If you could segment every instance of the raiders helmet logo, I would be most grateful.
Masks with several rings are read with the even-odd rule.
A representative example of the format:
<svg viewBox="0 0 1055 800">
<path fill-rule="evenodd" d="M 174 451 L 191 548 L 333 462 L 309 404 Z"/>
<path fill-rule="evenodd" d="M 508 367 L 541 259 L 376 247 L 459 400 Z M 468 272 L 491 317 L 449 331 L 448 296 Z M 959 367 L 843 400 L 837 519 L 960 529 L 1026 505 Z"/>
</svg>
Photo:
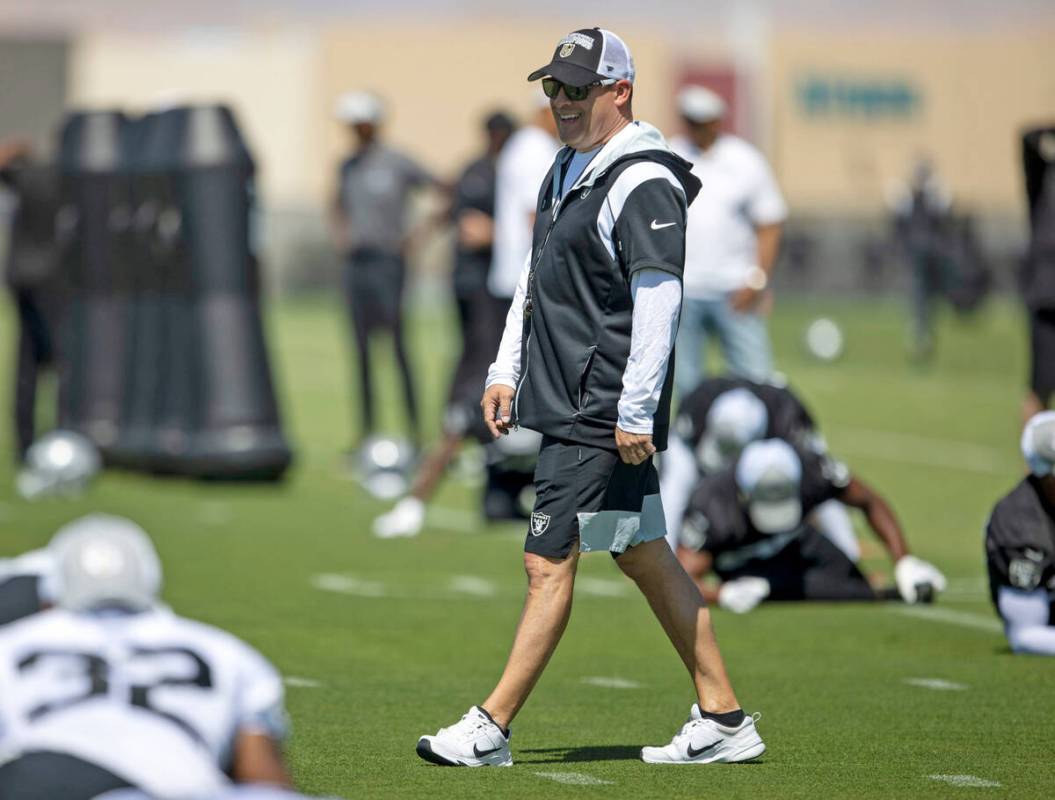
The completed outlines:
<svg viewBox="0 0 1055 800">
<path fill-rule="evenodd" d="M 565 58 L 571 55 L 575 48 L 575 44 L 570 42 L 563 44 L 558 53 L 561 58 Z"/>
<path fill-rule="evenodd" d="M 1034 561 L 1027 558 L 1012 559 L 1009 564 L 1008 575 L 1011 585 L 1016 588 L 1024 590 L 1033 590 L 1039 585 L 1041 577 L 1040 565 Z"/>
<path fill-rule="evenodd" d="M 548 528 L 551 519 L 550 515 L 544 514 L 535 511 L 531 515 L 531 535 L 538 536 L 544 533 Z"/>
</svg>

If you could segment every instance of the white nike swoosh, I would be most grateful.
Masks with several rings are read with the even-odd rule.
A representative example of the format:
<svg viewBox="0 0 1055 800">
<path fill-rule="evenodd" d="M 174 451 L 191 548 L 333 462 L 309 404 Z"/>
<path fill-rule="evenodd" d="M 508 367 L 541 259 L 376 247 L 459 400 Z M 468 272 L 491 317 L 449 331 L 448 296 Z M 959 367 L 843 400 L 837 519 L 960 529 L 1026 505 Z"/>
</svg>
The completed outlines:
<svg viewBox="0 0 1055 800">
<path fill-rule="evenodd" d="M 650 226 L 652 230 L 657 230 L 675 225 L 677 222 L 672 222 L 660 224 L 659 225 L 657 220 L 653 219 Z"/>
</svg>

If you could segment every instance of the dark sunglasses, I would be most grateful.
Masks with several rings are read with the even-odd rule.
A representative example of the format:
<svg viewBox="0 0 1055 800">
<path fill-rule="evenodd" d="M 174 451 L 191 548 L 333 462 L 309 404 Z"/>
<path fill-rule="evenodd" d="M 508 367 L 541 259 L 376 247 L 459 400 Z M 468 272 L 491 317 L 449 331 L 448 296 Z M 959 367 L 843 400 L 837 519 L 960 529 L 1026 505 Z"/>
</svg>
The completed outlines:
<svg viewBox="0 0 1055 800">
<path fill-rule="evenodd" d="M 542 79 L 541 83 L 544 94 L 549 98 L 556 98 L 563 87 L 565 95 L 570 101 L 580 101 L 585 99 L 588 95 L 591 88 L 597 86 L 612 85 L 618 81 L 612 80 L 606 80 L 598 81 L 582 86 L 571 86 L 551 77 L 547 77 Z"/>
</svg>

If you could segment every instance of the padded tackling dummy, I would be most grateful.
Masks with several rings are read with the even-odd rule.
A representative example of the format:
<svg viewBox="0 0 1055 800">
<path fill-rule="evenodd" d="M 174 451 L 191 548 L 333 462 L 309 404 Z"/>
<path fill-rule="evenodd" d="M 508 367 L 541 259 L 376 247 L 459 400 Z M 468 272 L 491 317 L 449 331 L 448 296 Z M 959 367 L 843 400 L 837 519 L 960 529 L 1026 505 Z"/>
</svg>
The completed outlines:
<svg viewBox="0 0 1055 800">
<path fill-rule="evenodd" d="M 281 428 L 261 319 L 259 270 L 251 239 L 250 221 L 254 199 L 254 164 L 231 111 L 222 105 L 174 108 L 161 115 L 165 126 L 171 125 L 177 143 L 172 151 L 178 158 L 172 184 L 172 206 L 160 212 L 168 216 L 174 270 L 166 289 L 168 326 L 167 368 L 170 387 L 180 384 L 186 390 L 166 395 L 161 417 L 162 440 L 188 422 L 187 457 L 180 470 L 201 478 L 267 480 L 280 478 L 293 458 Z"/>
<path fill-rule="evenodd" d="M 174 158 L 169 154 L 176 143 L 171 130 L 161 125 L 161 114 L 150 114 L 131 123 L 126 145 L 134 206 L 132 233 L 133 246 L 129 306 L 130 342 L 125 354 L 126 389 L 123 401 L 122 426 L 109 460 L 121 466 L 155 472 L 174 471 L 181 450 L 176 446 L 168 455 L 162 445 L 160 433 L 160 410 L 166 389 L 179 393 L 181 387 L 167 387 L 165 379 L 170 373 L 166 339 L 167 318 L 164 312 L 167 287 L 174 269 L 167 223 L 172 220 L 161 212 L 172 205 L 171 176 L 174 171 Z"/>
<path fill-rule="evenodd" d="M 62 124 L 59 165 L 62 175 L 63 204 L 57 224 L 62 250 L 62 266 L 70 287 L 68 316 L 61 336 L 63 357 L 60 367 L 59 426 L 85 434 L 107 457 L 118 436 L 125 385 L 125 354 L 127 346 L 127 306 L 130 271 L 129 249 L 132 208 L 125 155 L 128 120 L 116 110 L 70 114 Z"/>
</svg>

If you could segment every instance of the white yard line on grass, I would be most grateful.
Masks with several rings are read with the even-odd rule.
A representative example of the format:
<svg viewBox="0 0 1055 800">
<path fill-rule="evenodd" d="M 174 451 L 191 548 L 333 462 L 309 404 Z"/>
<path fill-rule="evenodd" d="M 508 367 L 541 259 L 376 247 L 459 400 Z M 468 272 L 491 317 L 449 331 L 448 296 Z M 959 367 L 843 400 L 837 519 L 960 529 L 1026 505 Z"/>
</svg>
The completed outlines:
<svg viewBox="0 0 1055 800">
<path fill-rule="evenodd" d="M 210 526 L 220 526 L 225 525 L 234 519 L 234 514 L 229 504 L 215 501 L 206 501 L 199 506 L 198 513 L 198 519 L 202 524 Z"/>
<path fill-rule="evenodd" d="M 472 512 L 439 506 L 429 506 L 426 512 L 426 526 L 455 532 L 466 533 L 482 532 L 484 524 L 480 514 Z"/>
<path fill-rule="evenodd" d="M 578 577 L 576 581 L 576 591 L 589 595 L 600 597 L 621 597 L 627 595 L 629 587 L 627 581 L 587 577 Z"/>
<path fill-rule="evenodd" d="M 604 688 L 617 689 L 638 689 L 644 687 L 640 683 L 630 680 L 617 677 L 592 676 L 582 678 L 581 683 L 588 685 Z"/>
<path fill-rule="evenodd" d="M 288 676 L 283 679 L 286 686 L 293 688 L 306 688 L 310 689 L 321 688 L 322 684 L 318 681 L 312 679 L 295 676 Z"/>
<path fill-rule="evenodd" d="M 969 687 L 965 684 L 958 683 L 936 678 L 905 678 L 904 683 L 913 686 L 938 691 L 966 691 Z"/>
<path fill-rule="evenodd" d="M 904 606 L 894 608 L 895 613 L 919 619 L 964 627 L 994 633 L 1001 633 L 1003 628 L 999 621 L 988 616 L 942 608 L 930 607 Z"/>
<path fill-rule="evenodd" d="M 1009 468 L 1004 454 L 997 449 L 975 443 L 937 438 L 897 432 L 857 428 L 839 430 L 831 437 L 836 443 L 838 452 L 897 462 L 952 469 L 987 474 L 1006 475 Z"/>
<path fill-rule="evenodd" d="M 572 772 L 534 772 L 536 776 L 559 783 L 569 785 L 614 785 L 614 782 L 600 779 L 582 773 Z"/>
<path fill-rule="evenodd" d="M 970 775 L 931 775 L 927 776 L 930 780 L 947 783 L 953 786 L 960 787 L 989 788 L 998 788 L 1003 785 L 999 782 L 985 779 Z"/>
<path fill-rule="evenodd" d="M 986 601 L 988 597 L 988 588 L 985 580 L 981 578 L 949 579 L 947 588 L 941 594 L 941 602 L 965 602 Z"/>
<path fill-rule="evenodd" d="M 335 574 L 320 574 L 311 577 L 311 585 L 316 589 L 361 597 L 380 598 L 388 596 L 385 586 L 382 582 L 361 580 L 351 576 Z"/>
<path fill-rule="evenodd" d="M 459 593 L 483 597 L 490 597 L 497 594 L 497 589 L 494 583 L 478 576 L 465 575 L 456 576 L 450 581 L 449 588 L 453 591 Z"/>
</svg>

